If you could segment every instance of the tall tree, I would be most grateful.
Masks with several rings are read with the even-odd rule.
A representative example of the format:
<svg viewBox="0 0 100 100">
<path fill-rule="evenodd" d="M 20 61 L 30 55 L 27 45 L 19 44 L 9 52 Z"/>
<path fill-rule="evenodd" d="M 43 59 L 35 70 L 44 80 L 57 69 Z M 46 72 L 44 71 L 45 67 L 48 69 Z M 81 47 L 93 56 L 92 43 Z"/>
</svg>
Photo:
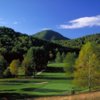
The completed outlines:
<svg viewBox="0 0 100 100">
<path fill-rule="evenodd" d="M 34 55 L 33 55 L 35 52 L 34 47 L 31 47 L 28 51 L 24 58 L 22 65 L 25 69 L 25 75 L 29 76 L 33 75 L 33 70 L 34 72 L 34 77 L 35 75 L 36 68 L 35 67 Z"/>
<path fill-rule="evenodd" d="M 64 62 L 65 58 L 65 56 L 66 56 L 64 52 L 63 52 L 61 56 L 61 62 Z"/>
<path fill-rule="evenodd" d="M 60 52 L 57 52 L 55 60 L 58 64 L 59 63 L 61 62 L 61 56 Z"/>
<path fill-rule="evenodd" d="M 3 77 L 3 73 L 7 66 L 7 63 L 3 56 L 0 54 L 0 77 Z"/>
<path fill-rule="evenodd" d="M 74 82 L 78 85 L 81 86 L 85 86 L 89 88 L 90 91 L 92 87 L 93 88 L 100 85 L 100 47 L 98 46 L 94 43 L 91 43 L 89 42 L 85 44 L 82 48 L 79 54 L 79 56 L 77 60 L 76 61 L 75 67 L 76 69 L 74 74 L 75 76 Z"/>
<path fill-rule="evenodd" d="M 38 47 L 31 47 L 28 51 L 25 57 L 24 58 L 22 65 L 25 69 L 25 71 L 26 75 L 27 75 L 31 76 L 33 73 L 34 71 L 34 77 L 36 72 L 37 71 L 45 68 L 48 62 L 48 54 L 45 50 L 44 48 Z"/>
<path fill-rule="evenodd" d="M 10 64 L 9 68 L 11 73 L 13 76 L 17 76 L 18 74 L 18 69 L 20 66 L 20 62 L 17 58 L 17 60 L 13 60 Z"/>
<path fill-rule="evenodd" d="M 65 65 L 64 69 L 66 73 L 73 73 L 74 69 L 75 60 L 76 58 L 75 57 L 75 53 L 67 53 L 67 54 L 64 60 Z"/>
</svg>

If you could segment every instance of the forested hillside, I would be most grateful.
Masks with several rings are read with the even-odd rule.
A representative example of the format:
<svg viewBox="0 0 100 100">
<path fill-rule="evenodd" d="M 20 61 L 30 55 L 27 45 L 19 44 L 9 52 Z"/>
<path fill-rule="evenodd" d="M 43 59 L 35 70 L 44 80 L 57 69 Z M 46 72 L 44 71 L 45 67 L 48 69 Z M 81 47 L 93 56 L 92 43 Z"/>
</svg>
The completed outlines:
<svg viewBox="0 0 100 100">
<path fill-rule="evenodd" d="M 88 35 L 80 38 L 68 40 L 55 40 L 54 43 L 57 43 L 63 46 L 65 46 L 73 48 L 81 48 L 83 44 L 87 43 L 88 42 L 94 42 L 98 44 L 100 44 L 100 33 L 96 33 L 98 34 Z"/>
<path fill-rule="evenodd" d="M 48 41 L 59 44 L 66 47 L 75 48 L 79 48 L 79 50 L 82 46 L 84 44 L 88 42 L 96 42 L 98 45 L 100 42 L 100 33 L 96 33 L 96 34 L 89 35 L 74 39 L 70 39 L 66 37 L 65 37 L 59 33 L 51 30 L 46 30 L 39 32 L 32 36 L 35 37 L 36 37 L 40 39 Z"/>
<path fill-rule="evenodd" d="M 9 73 L 8 69 L 9 70 L 13 72 L 11 73 L 17 73 L 17 71 L 13 69 L 16 69 L 18 65 L 23 66 L 24 66 L 25 70 L 25 74 L 27 75 L 31 75 L 33 71 L 37 70 L 37 71 L 42 69 L 47 66 L 48 61 L 51 60 L 55 59 L 56 55 L 56 52 L 59 51 L 60 53 L 65 52 L 76 52 L 80 51 L 76 49 L 67 48 L 69 47 L 64 47 L 58 44 L 43 40 L 35 38 L 35 37 L 20 33 L 21 32 L 17 32 L 10 28 L 6 27 L 0 27 L 0 60 L 1 64 L 0 67 L 1 71 L 0 72 L 1 78 L 4 73 L 8 74 Z M 31 67 L 35 66 L 35 69 Z M 28 66 L 31 64 L 32 64 L 32 66 Z M 14 67 L 12 66 L 15 65 Z M 13 74 L 15 75 L 17 74 Z"/>
<path fill-rule="evenodd" d="M 65 37 L 59 33 L 55 31 L 51 30 L 45 30 L 40 32 L 39 32 L 34 35 L 33 36 L 33 37 L 37 37 L 37 38 L 49 41 L 62 40 L 69 40 L 69 38 Z"/>
<path fill-rule="evenodd" d="M 40 46 L 38 47 L 43 47 L 47 49 L 47 51 L 51 51 L 49 50 L 53 51 L 53 49 L 59 48 L 57 49 L 65 48 L 57 44 L 52 43 L 42 40 L 35 38 L 31 36 L 29 36 L 25 34 L 23 34 L 19 32 L 15 32 L 13 29 L 5 27 L 0 27 L 0 53 L 3 54 L 8 61 L 11 61 L 12 59 L 19 58 L 21 59 L 24 53 L 25 54 L 29 48 L 33 46 L 37 47 Z"/>
</svg>

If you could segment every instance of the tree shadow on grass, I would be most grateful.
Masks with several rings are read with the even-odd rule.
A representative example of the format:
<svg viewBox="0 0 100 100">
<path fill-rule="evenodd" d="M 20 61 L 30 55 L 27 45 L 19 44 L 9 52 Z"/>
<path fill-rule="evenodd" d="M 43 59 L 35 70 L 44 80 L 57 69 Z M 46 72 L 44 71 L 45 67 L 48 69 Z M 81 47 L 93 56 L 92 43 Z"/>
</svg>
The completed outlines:
<svg viewBox="0 0 100 100">
<path fill-rule="evenodd" d="M 16 90 L 14 90 L 0 90 L 0 92 L 12 92 Z"/>
<path fill-rule="evenodd" d="M 46 92 L 44 93 L 49 92 L 58 92 L 56 93 L 60 92 L 64 92 L 65 90 L 52 89 L 40 88 L 36 89 L 38 88 L 24 88 L 20 90 L 25 91 L 31 92 L 29 91 L 34 91 L 37 90 L 35 91 L 43 93 Z"/>
<path fill-rule="evenodd" d="M 24 88 L 20 90 L 25 91 L 33 91 L 38 88 Z"/>
<path fill-rule="evenodd" d="M 48 76 L 43 75 L 39 75 L 38 77 L 37 75 L 37 79 L 43 79 L 56 80 L 72 80 L 74 78 L 72 77 L 59 77 L 53 76 L 52 78 L 52 75 L 46 75 Z"/>
<path fill-rule="evenodd" d="M 5 81 L 0 81 L 1 83 L 0 84 L 1 84 L 14 85 L 19 85 L 25 83 L 37 83 L 32 81 L 26 80 L 5 80 L 7 81 L 3 80 Z"/>
<path fill-rule="evenodd" d="M 0 100 L 26 100 L 26 98 L 34 98 L 34 96 L 32 95 L 23 94 L 15 93 L 0 93 Z"/>
<path fill-rule="evenodd" d="M 66 91 L 64 90 L 52 89 L 43 89 L 41 88 L 36 91 L 43 93 L 52 92 L 60 93 Z"/>
<path fill-rule="evenodd" d="M 64 71 L 63 67 L 47 67 L 46 71 L 44 72 L 50 72 L 55 73 L 64 72 Z"/>
<path fill-rule="evenodd" d="M 22 85 L 19 83 L 10 83 L 6 82 L 4 83 L 0 83 L 0 85 L 10 85 L 8 86 L 13 85 Z"/>
</svg>

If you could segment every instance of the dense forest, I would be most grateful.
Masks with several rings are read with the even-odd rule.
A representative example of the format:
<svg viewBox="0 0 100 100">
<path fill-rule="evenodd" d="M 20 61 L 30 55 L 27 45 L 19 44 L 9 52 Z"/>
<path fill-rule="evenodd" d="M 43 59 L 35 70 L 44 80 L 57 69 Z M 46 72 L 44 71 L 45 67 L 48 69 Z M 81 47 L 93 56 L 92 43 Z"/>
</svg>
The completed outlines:
<svg viewBox="0 0 100 100">
<path fill-rule="evenodd" d="M 100 33 L 96 33 L 98 34 L 95 34 L 84 36 L 80 38 L 68 40 L 55 40 L 52 42 L 57 43 L 61 45 L 73 48 L 81 48 L 83 44 L 87 43 L 88 42 L 93 42 L 93 40 L 96 44 L 100 44 Z"/>
<path fill-rule="evenodd" d="M 60 40 L 60 37 L 59 37 L 57 41 L 56 35 L 57 37 L 62 36 L 57 33 L 56 33 L 53 31 L 48 31 L 54 33 L 54 35 L 52 33 L 50 38 L 53 38 L 51 37 L 55 35 L 55 39 L 53 40 L 57 42 L 55 43 L 50 41 L 42 40 L 33 36 L 34 35 L 30 36 L 26 34 L 23 34 L 19 32 L 17 32 L 10 28 L 6 27 L 0 27 L 0 63 L 1 61 L 0 70 L 0 77 L 4 77 L 2 76 L 9 77 L 13 76 L 15 77 L 18 73 L 18 66 L 21 66 L 24 71 L 25 75 L 31 76 L 33 73 L 34 71 L 34 77 L 36 72 L 46 68 L 47 64 L 51 61 L 54 61 L 59 62 L 57 61 L 63 62 L 64 59 L 66 54 L 69 52 L 73 52 L 77 54 L 78 54 L 80 49 L 82 45 L 89 41 L 93 41 L 98 44 L 100 43 L 100 34 L 96 34 L 94 35 L 88 36 L 73 40 Z M 48 36 L 48 35 L 49 34 L 45 35 Z"/>
<path fill-rule="evenodd" d="M 88 42 L 92 42 L 93 41 L 98 44 L 100 44 L 100 33 L 96 33 L 91 35 L 84 36 L 79 38 L 73 39 L 67 38 L 63 36 L 59 33 L 51 30 L 46 30 L 39 32 L 32 36 L 35 37 L 36 37 L 40 39 L 49 41 L 55 43 L 59 44 L 66 47 L 75 48 L 79 48 L 79 50 L 82 46 L 84 44 Z"/>
<path fill-rule="evenodd" d="M 26 69 L 25 69 L 27 74 L 30 75 L 31 70 L 38 70 L 36 71 L 40 70 L 46 66 L 49 60 L 55 59 L 56 55 L 56 51 L 57 52 L 59 51 L 60 53 L 65 52 L 76 52 L 74 51 L 78 52 L 79 51 L 78 49 L 74 49 L 62 46 L 58 44 L 43 40 L 35 38 L 35 37 L 20 33 L 21 32 L 17 32 L 10 28 L 6 27 L 0 27 L 0 50 L 1 62 L 5 62 L 0 66 L 2 70 L 1 73 L 2 74 L 5 70 L 7 74 L 6 68 L 8 71 L 8 65 L 10 68 L 10 63 L 12 67 L 12 63 L 16 64 L 16 62 L 21 62 L 21 66 L 22 64 L 24 65 Z M 31 62 L 32 64 L 34 60 L 34 63 L 35 69 L 30 67 L 31 66 L 26 66 L 29 65 Z M 30 63 L 29 58 L 32 58 L 33 59 Z M 2 66 L 5 66 L 5 68 L 2 68 Z M 18 61 L 16 61 L 16 60 L 20 60 Z M 14 62 L 13 60 L 14 60 L 15 60 Z M 39 62 L 41 63 L 38 63 Z"/>
<path fill-rule="evenodd" d="M 29 48 L 33 46 L 36 47 L 41 47 L 46 48 L 47 51 L 51 51 L 51 53 L 54 49 L 65 50 L 67 51 L 68 50 L 66 49 L 71 50 L 71 48 L 64 47 L 58 44 L 49 42 L 50 41 L 47 41 L 35 38 L 36 37 L 25 35 L 27 34 L 23 34 L 19 32 L 15 32 L 13 29 L 5 27 L 0 27 L 0 53 L 4 55 L 5 57 L 9 57 L 5 59 L 12 61 L 11 60 L 13 59 L 19 57 L 17 58 L 22 58 L 22 55 L 26 53 Z M 9 55 L 11 54 L 12 56 Z M 8 58 L 11 57 L 13 58 Z"/>
</svg>

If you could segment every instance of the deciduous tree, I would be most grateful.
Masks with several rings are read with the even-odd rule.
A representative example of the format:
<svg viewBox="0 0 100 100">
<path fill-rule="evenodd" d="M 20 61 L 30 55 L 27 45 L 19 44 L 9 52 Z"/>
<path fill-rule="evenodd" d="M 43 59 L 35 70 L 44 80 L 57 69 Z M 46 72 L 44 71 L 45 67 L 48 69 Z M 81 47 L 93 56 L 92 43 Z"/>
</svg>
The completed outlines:
<svg viewBox="0 0 100 100">
<path fill-rule="evenodd" d="M 77 85 L 81 86 L 85 86 L 89 88 L 90 91 L 92 87 L 93 88 L 100 85 L 100 47 L 98 46 L 94 43 L 91 43 L 89 42 L 85 44 L 82 48 L 79 54 L 79 56 L 77 60 L 76 59 L 76 63 L 75 66 L 76 70 L 74 74 L 75 76 L 74 81 Z"/>
<path fill-rule="evenodd" d="M 18 60 L 13 60 L 10 65 L 9 67 L 10 71 L 13 76 L 17 76 L 18 74 L 18 69 L 20 66 L 20 61 Z"/>
<path fill-rule="evenodd" d="M 64 69 L 66 73 L 71 73 L 72 74 L 74 70 L 75 58 L 76 60 L 75 55 L 75 53 L 67 53 L 67 54 L 64 61 L 65 65 Z"/>
</svg>

